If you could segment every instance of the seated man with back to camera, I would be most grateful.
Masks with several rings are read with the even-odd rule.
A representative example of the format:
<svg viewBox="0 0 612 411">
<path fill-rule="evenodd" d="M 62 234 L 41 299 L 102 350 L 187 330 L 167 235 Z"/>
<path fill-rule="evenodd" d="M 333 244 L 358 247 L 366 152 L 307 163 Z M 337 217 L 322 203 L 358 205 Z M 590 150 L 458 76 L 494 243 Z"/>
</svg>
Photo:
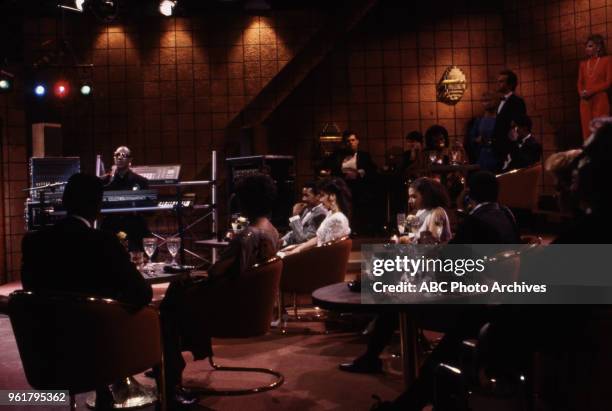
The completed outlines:
<svg viewBox="0 0 612 411">
<path fill-rule="evenodd" d="M 74 293 L 103 298 L 109 298 L 138 307 L 148 304 L 152 298 L 152 290 L 132 263 L 127 252 L 114 235 L 93 228 L 93 223 L 96 219 L 101 207 L 103 188 L 101 181 L 94 176 L 78 173 L 70 177 L 63 194 L 63 203 L 68 216 L 53 226 L 36 232 L 30 232 L 24 236 L 22 244 L 22 264 L 21 275 L 24 289 L 28 291 L 44 291 Z M 112 409 L 113 399 L 107 387 L 100 387 L 97 391 L 96 409 Z"/>
<path fill-rule="evenodd" d="M 145 190 L 149 188 L 148 180 L 144 177 L 136 173 L 131 170 L 132 154 L 130 149 L 125 146 L 120 146 L 115 151 L 113 155 L 115 167 L 114 173 L 108 173 L 100 178 L 104 186 L 104 191 L 124 191 Z M 122 215 L 115 214 L 105 216 L 101 225 L 101 229 L 116 234 L 122 231 L 126 233 L 129 249 L 131 251 L 142 251 L 142 239 L 151 234 L 143 217 L 134 213 Z"/>
<path fill-rule="evenodd" d="M 327 215 L 327 211 L 320 200 L 320 196 L 319 189 L 315 183 L 308 182 L 303 185 L 302 192 L 302 202 L 295 204 L 293 208 L 293 216 L 289 218 L 289 226 L 292 228 L 281 239 L 283 247 L 299 244 L 307 241 L 316 236 L 316 232 L 320 225 Z"/>
</svg>

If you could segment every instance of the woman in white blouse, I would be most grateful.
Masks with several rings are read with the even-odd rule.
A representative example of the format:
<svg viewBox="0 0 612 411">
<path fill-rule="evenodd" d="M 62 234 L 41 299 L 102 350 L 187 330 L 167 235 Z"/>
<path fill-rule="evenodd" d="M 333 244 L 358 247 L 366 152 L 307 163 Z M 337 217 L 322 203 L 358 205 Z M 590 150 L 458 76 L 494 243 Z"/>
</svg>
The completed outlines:
<svg viewBox="0 0 612 411">
<path fill-rule="evenodd" d="M 282 251 L 286 255 L 300 252 L 349 235 L 351 231 L 347 215 L 350 215 L 350 208 L 351 194 L 345 182 L 339 178 L 330 178 L 322 183 L 319 189 L 321 196 L 321 203 L 329 212 L 317 230 L 316 236 L 292 249 Z"/>
<path fill-rule="evenodd" d="M 399 238 L 399 243 L 412 243 L 429 242 L 444 243 L 451 239 L 451 233 L 449 219 L 445 210 L 449 203 L 448 196 L 446 190 L 442 184 L 435 180 L 426 177 L 422 177 L 415 180 L 409 187 L 409 205 L 412 209 L 417 210 L 416 214 L 407 223 L 409 231 L 411 228 L 411 235 L 407 236 L 403 236 Z M 398 242 L 397 237 L 393 237 L 392 242 Z"/>
</svg>

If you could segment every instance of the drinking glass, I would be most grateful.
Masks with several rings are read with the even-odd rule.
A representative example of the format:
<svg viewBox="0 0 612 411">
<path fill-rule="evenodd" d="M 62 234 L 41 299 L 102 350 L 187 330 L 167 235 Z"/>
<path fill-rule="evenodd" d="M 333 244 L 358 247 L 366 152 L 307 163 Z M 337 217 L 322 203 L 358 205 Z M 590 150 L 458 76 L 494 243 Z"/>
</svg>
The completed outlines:
<svg viewBox="0 0 612 411">
<path fill-rule="evenodd" d="M 436 152 L 432 151 L 429 154 L 429 159 L 431 164 L 435 164 L 437 161 L 438 156 Z"/>
<path fill-rule="evenodd" d="M 131 262 L 136 266 L 139 271 L 141 271 L 143 267 L 144 261 L 144 253 L 141 251 L 130 251 L 129 253 Z"/>
<path fill-rule="evenodd" d="M 411 216 L 413 217 L 409 220 L 410 232 L 409 236 L 412 238 L 416 236 L 417 235 L 422 224 L 421 223 L 420 219 L 415 216 Z"/>
<path fill-rule="evenodd" d="M 397 225 L 399 234 L 402 235 L 404 234 L 406 221 L 406 214 L 402 213 L 398 213 L 396 217 L 397 219 Z"/>
<path fill-rule="evenodd" d="M 152 257 L 156 250 L 157 246 L 157 239 L 153 237 L 145 237 L 147 238 L 143 238 L 143 246 L 144 250 L 148 257 L 148 261 L 146 266 L 149 270 L 152 269 Z"/>
<path fill-rule="evenodd" d="M 181 241 L 180 237 L 171 237 L 166 240 L 166 243 L 168 251 L 172 257 L 172 261 L 171 265 L 175 266 L 177 265 L 176 260 L 176 256 L 178 252 L 180 247 Z"/>
</svg>

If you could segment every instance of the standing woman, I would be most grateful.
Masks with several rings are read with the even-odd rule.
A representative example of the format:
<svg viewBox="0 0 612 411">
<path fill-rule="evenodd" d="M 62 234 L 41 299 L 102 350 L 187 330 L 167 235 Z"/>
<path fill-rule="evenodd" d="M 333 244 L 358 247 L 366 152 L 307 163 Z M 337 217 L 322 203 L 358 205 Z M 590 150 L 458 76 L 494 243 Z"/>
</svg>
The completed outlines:
<svg viewBox="0 0 612 411">
<path fill-rule="evenodd" d="M 591 120 L 597 117 L 606 116 L 610 115 L 610 110 L 607 91 L 612 83 L 612 62 L 606 54 L 604 40 L 601 35 L 591 35 L 587 40 L 585 47 L 585 51 L 587 59 L 581 62 L 579 68 L 578 84 L 577 84 L 580 97 L 580 112 L 583 135 L 585 141 L 591 133 L 589 126 Z"/>
</svg>

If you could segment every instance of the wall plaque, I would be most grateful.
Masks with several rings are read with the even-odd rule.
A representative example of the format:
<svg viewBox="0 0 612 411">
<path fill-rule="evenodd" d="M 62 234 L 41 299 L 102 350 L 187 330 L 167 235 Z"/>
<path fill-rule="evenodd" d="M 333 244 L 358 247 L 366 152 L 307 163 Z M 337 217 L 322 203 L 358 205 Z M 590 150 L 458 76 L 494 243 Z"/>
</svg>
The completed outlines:
<svg viewBox="0 0 612 411">
<path fill-rule="evenodd" d="M 437 99 L 441 102 L 450 105 L 455 105 L 463 96 L 467 88 L 467 83 L 465 74 L 458 66 L 450 66 L 445 71 L 437 85 Z"/>
</svg>

